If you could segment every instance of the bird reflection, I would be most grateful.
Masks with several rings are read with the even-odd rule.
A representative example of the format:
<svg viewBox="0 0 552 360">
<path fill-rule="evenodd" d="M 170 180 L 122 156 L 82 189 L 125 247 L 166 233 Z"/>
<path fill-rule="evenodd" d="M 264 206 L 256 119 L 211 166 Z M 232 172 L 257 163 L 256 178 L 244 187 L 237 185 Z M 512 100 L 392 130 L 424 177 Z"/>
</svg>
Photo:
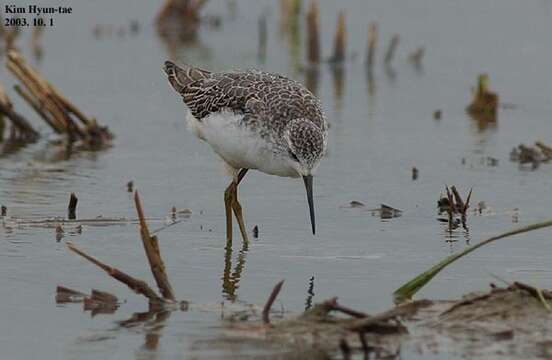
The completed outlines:
<svg viewBox="0 0 552 360">
<path fill-rule="evenodd" d="M 233 256 L 232 242 L 228 241 L 226 244 L 224 258 L 224 271 L 222 279 L 222 289 L 223 297 L 233 303 L 237 298 L 237 294 L 236 292 L 239 287 L 239 282 L 241 278 L 242 272 L 245 266 L 246 256 L 248 249 L 248 242 L 242 242 L 242 247 L 237 257 L 237 261 L 234 269 L 232 269 L 232 254 Z"/>
</svg>

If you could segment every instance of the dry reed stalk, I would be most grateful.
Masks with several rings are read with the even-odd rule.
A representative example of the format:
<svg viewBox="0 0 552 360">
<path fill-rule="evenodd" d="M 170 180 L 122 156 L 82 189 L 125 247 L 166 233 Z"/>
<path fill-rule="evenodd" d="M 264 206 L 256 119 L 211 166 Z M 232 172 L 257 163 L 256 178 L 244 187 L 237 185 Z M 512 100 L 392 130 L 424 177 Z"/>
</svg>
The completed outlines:
<svg viewBox="0 0 552 360">
<path fill-rule="evenodd" d="M 346 37 L 346 30 L 345 15 L 344 11 L 339 11 L 338 18 L 337 22 L 335 35 L 334 40 L 334 52 L 332 57 L 330 60 L 331 62 L 336 63 L 343 62 L 345 59 Z"/>
<path fill-rule="evenodd" d="M 311 0 L 306 14 L 307 36 L 307 62 L 310 64 L 318 64 L 320 60 L 320 54 L 319 31 L 319 9 L 318 0 Z"/>
<path fill-rule="evenodd" d="M 102 269 L 110 276 L 128 286 L 131 290 L 148 298 L 150 302 L 158 303 L 162 303 L 163 299 L 157 295 L 153 289 L 144 281 L 133 277 L 123 272 L 104 263 L 80 250 L 72 243 L 67 243 L 68 249 L 86 259 Z"/>
<path fill-rule="evenodd" d="M 367 42 L 367 47 L 366 60 L 365 62 L 367 67 L 370 69 L 373 67 L 375 60 L 375 55 L 377 40 L 377 25 L 374 21 L 368 25 Z"/>
<path fill-rule="evenodd" d="M 68 208 L 68 219 L 73 220 L 77 219 L 76 218 L 76 209 L 77 207 L 78 199 L 74 193 L 71 193 Z"/>
<path fill-rule="evenodd" d="M 144 215 L 138 192 L 136 191 L 134 196 L 135 206 L 137 211 L 140 224 L 140 232 L 145 251 L 150 267 L 153 276 L 162 295 L 165 300 L 176 301 L 174 294 L 166 273 L 164 264 L 161 257 L 157 237 L 151 235 L 147 226 Z"/>
<path fill-rule="evenodd" d="M 68 135 L 70 140 L 80 140 L 89 147 L 94 148 L 109 144 L 113 136 L 106 127 L 99 126 L 95 120 L 87 117 L 55 88 L 44 79 L 33 68 L 28 65 L 23 57 L 15 51 L 10 51 L 8 54 L 7 68 L 21 83 L 25 89 L 19 86 L 15 86 L 16 91 L 45 121 L 49 125 L 53 128 L 56 133 Z M 82 126 L 73 120 L 74 117 L 79 120 Z"/>
<path fill-rule="evenodd" d="M 11 123 L 16 130 L 17 135 L 25 139 L 30 140 L 35 140 L 39 137 L 39 133 L 35 130 L 25 118 L 13 109 L 13 105 L 7 94 L 2 86 L 0 86 L 0 127 L 3 128 L 5 127 L 5 118 L 9 119 Z M 2 139 L 2 131 L 0 131 L 0 142 Z"/>
<path fill-rule="evenodd" d="M 385 55 L 384 62 L 388 67 L 391 63 L 394 57 L 397 48 L 399 44 L 400 38 L 398 34 L 394 34 L 391 39 Z"/>
<path fill-rule="evenodd" d="M 270 320 L 269 315 L 271 308 L 279 293 L 280 292 L 284 282 L 284 280 L 282 280 L 276 284 L 273 289 L 263 308 L 262 313 L 262 320 L 264 324 L 270 324 Z"/>
</svg>

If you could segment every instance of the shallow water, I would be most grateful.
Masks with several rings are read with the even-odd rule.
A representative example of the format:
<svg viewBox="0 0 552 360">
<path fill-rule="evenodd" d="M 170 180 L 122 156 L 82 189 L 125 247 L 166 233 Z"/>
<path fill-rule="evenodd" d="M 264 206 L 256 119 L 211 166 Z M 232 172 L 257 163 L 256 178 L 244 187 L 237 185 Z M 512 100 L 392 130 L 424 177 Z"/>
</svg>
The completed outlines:
<svg viewBox="0 0 552 360">
<path fill-rule="evenodd" d="M 203 13 L 222 17 L 222 29 L 202 28 L 197 43 L 169 51 L 152 26 L 158 4 L 143 0 L 124 5 L 108 1 L 74 2 L 74 14 L 58 18 L 56 27 L 43 34 L 44 59 L 32 64 L 86 113 L 108 125 L 117 136 L 112 148 L 102 152 L 73 154 L 69 159 L 45 139 L 12 152 L 0 144 L 0 203 L 8 206 L 9 215 L 29 221 L 65 215 L 70 191 L 79 196 L 78 217 L 136 217 L 126 185 L 130 179 L 140 191 L 147 216 L 159 219 L 168 218 L 172 207 L 192 209 L 192 217 L 159 233 L 161 250 L 177 297 L 216 308 L 222 301 L 262 305 L 276 281 L 287 279 L 276 306 L 299 313 L 308 300 L 315 302 L 337 295 L 341 303 L 370 312 L 382 311 L 392 304 L 391 291 L 448 254 L 478 240 L 515 226 L 549 218 L 552 166 L 545 164 L 533 172 L 508 161 L 510 149 L 520 143 L 531 144 L 538 139 L 552 144 L 552 77 L 549 70 L 552 4 L 548 1 L 419 1 L 415 3 L 384 1 L 320 1 L 322 53 L 329 57 L 337 9 L 347 9 L 348 52 L 358 54 L 344 65 L 342 80 L 327 66 L 321 66 L 317 90 L 331 123 L 329 149 L 315 180 L 318 233 L 312 237 L 302 182 L 251 172 L 239 188 L 248 228 L 259 225 L 259 235 L 245 251 L 237 240 L 231 251 L 225 249 L 223 191 L 228 181 L 212 151 L 187 131 L 184 120 L 185 107 L 167 83 L 160 68 L 163 61 L 176 53 L 176 60 L 216 70 L 255 67 L 286 74 L 304 82 L 302 71 L 304 33 L 294 40 L 279 31 L 279 5 L 273 1 L 236 2 L 234 11 L 227 1 L 210 1 Z M 133 275 L 151 281 L 135 223 L 116 226 L 83 226 L 82 233 L 67 231 L 61 242 L 56 242 L 54 228 L 0 227 L 0 288 L 2 293 L 0 339 L 3 357 L 12 359 L 53 358 L 208 358 L 278 353 L 252 344 L 213 347 L 202 345 L 220 333 L 219 310 L 174 312 L 161 329 L 149 324 L 126 329 L 115 323 L 147 309 L 146 302 L 65 249 L 66 240 Z M 518 280 L 548 288 L 552 287 L 550 231 L 545 230 L 508 239 L 485 248 L 451 266 L 431 282 L 417 297 L 450 298 L 485 287 L 497 277 Z M 437 219 L 436 201 L 445 184 L 456 184 L 463 194 L 473 187 L 472 205 L 484 201 L 492 210 L 485 216 L 469 216 L 469 232 L 458 229 L 451 236 Z M 59 284 L 85 291 L 94 287 L 114 293 L 126 301 L 115 314 L 92 317 L 77 305 L 55 306 L 54 289 Z M 465 114 L 464 107 L 470 100 L 470 90 L 480 72 L 487 72 L 503 103 L 515 106 L 500 110 L 497 123 L 483 128 Z M 391 73 L 378 63 L 368 84 L 363 62 L 367 22 L 379 23 L 378 61 L 393 33 L 402 35 Z M 138 35 L 93 37 L 95 24 L 124 26 L 133 18 L 142 24 Z M 257 58 L 257 20 L 263 10 L 268 13 L 268 44 L 265 64 Z M 382 203 L 404 210 L 401 217 L 383 220 L 368 211 Z M 408 53 L 421 45 L 427 49 L 422 68 L 417 70 L 405 60 Z M 40 125 L 38 118 L 11 92 L 16 108 Z M 0 81 L 10 87 L 15 80 L 2 67 Z M 366 203 L 366 209 L 344 208 L 352 199 Z M 18 43 L 30 60 L 27 32 Z M 410 180 L 413 165 L 420 170 L 418 181 Z M 444 111 L 441 121 L 431 117 L 436 108 Z M 488 166 L 486 157 L 498 158 L 498 166 Z M 160 336 L 158 347 L 150 346 L 156 333 Z M 158 228 L 164 221 L 153 221 L 150 228 Z M 514 225 L 512 213 L 518 213 L 519 223 Z M 308 293 L 311 277 L 314 289 Z M 51 132 L 42 125 L 44 135 Z"/>
</svg>

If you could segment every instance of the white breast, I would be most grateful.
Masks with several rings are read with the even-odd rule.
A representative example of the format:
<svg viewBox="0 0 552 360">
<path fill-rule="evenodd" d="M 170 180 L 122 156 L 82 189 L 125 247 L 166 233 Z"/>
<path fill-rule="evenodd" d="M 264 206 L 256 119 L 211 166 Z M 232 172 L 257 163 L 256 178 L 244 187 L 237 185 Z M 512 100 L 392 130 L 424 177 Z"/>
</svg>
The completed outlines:
<svg viewBox="0 0 552 360">
<path fill-rule="evenodd" d="M 219 156 L 231 166 L 236 169 L 245 168 L 252 169 L 256 169 L 269 174 L 288 177 L 297 177 L 298 175 L 285 158 L 274 151 L 273 145 L 262 139 L 259 134 L 239 125 L 243 115 L 238 115 L 230 111 L 225 111 L 211 114 L 199 121 L 190 112 L 187 117 L 190 130 L 199 138 L 207 142 Z"/>
</svg>

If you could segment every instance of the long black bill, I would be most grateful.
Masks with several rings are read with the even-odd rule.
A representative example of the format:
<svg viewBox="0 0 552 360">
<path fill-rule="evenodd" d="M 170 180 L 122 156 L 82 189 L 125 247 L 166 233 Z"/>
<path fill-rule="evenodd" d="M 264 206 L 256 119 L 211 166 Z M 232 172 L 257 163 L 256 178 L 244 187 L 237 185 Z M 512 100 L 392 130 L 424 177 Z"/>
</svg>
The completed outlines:
<svg viewBox="0 0 552 360">
<path fill-rule="evenodd" d="M 312 175 L 307 175 L 309 176 L 303 176 L 303 178 L 307 194 L 307 198 L 310 212 L 310 217 L 312 228 L 312 232 L 314 236 L 315 232 L 315 215 L 313 201 L 313 179 Z"/>
</svg>

